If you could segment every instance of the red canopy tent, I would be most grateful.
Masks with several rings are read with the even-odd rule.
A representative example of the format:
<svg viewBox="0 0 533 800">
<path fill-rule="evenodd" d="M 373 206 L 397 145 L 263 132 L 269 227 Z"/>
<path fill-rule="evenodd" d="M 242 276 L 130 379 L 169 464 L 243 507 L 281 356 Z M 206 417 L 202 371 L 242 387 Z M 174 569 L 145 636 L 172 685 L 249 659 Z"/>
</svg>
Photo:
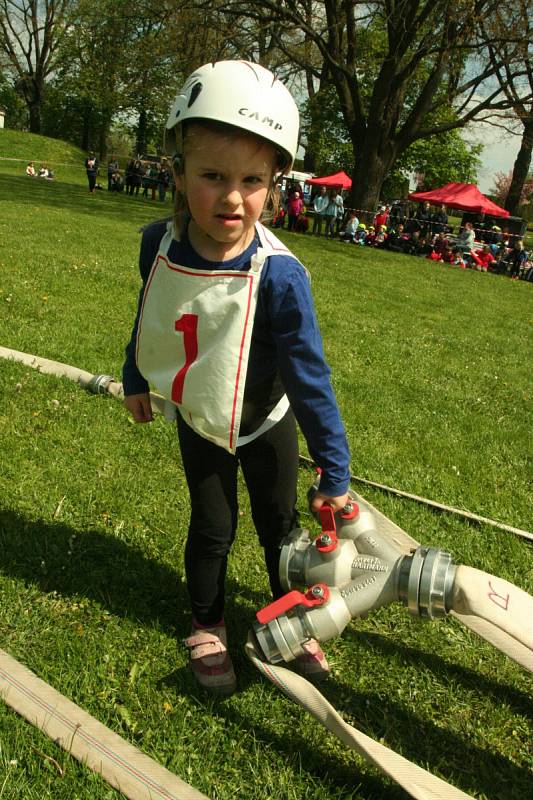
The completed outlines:
<svg viewBox="0 0 533 800">
<path fill-rule="evenodd" d="M 352 182 L 348 175 L 343 171 L 338 172 L 327 176 L 311 178 L 306 180 L 306 183 L 314 185 L 323 185 L 329 187 L 348 189 L 352 186 Z"/>
<path fill-rule="evenodd" d="M 451 182 L 437 189 L 424 192 L 416 192 L 409 194 L 408 199 L 414 201 L 422 202 L 427 201 L 433 204 L 443 204 L 448 207 L 476 213 L 486 213 L 494 216 L 509 217 L 509 212 L 496 204 L 482 194 L 474 184 L 459 183 Z"/>
</svg>

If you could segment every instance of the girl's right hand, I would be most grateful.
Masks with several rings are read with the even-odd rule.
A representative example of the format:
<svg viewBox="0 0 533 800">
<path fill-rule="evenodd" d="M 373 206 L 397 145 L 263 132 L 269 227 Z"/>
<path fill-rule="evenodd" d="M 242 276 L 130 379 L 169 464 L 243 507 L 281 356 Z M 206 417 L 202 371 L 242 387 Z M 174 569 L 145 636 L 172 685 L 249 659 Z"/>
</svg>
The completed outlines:
<svg viewBox="0 0 533 800">
<path fill-rule="evenodd" d="M 138 394 L 130 395 L 124 398 L 124 404 L 131 414 L 136 423 L 145 423 L 153 421 L 153 415 L 149 393 Z"/>
</svg>

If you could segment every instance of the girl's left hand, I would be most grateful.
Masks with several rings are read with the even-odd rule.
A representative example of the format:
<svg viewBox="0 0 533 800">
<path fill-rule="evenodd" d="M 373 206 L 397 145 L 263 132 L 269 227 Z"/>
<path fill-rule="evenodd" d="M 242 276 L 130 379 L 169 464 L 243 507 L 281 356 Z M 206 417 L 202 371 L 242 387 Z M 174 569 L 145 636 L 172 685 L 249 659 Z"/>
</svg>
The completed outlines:
<svg viewBox="0 0 533 800">
<path fill-rule="evenodd" d="M 311 511 L 318 513 L 321 507 L 324 503 L 328 503 L 333 508 L 334 512 L 342 510 L 350 501 L 350 497 L 347 493 L 341 496 L 332 497 L 324 494 L 317 490 L 310 504 Z"/>
</svg>

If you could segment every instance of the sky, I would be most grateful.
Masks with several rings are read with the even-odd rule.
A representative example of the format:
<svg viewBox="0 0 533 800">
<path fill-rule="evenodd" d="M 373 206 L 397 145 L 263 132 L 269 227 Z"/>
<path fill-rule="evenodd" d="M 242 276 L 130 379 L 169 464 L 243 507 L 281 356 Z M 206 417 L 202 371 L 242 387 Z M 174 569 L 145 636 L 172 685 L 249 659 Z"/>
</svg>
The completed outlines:
<svg viewBox="0 0 533 800">
<path fill-rule="evenodd" d="M 521 139 L 519 135 L 513 136 L 505 133 L 501 130 L 487 124 L 479 123 L 475 131 L 465 134 L 465 138 L 482 143 L 484 147 L 481 157 L 482 165 L 478 172 L 478 187 L 482 193 L 490 193 L 494 185 L 494 177 L 497 172 L 509 173 L 513 168 L 518 151 L 520 147 Z"/>
</svg>

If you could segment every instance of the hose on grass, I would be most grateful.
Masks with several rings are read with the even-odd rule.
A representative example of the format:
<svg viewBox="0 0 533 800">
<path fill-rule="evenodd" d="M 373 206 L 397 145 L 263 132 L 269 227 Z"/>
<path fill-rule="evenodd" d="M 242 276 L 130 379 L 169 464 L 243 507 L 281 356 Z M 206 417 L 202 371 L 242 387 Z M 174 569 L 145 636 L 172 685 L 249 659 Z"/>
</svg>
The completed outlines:
<svg viewBox="0 0 533 800">
<path fill-rule="evenodd" d="M 130 800 L 210 800 L 202 794 L 122 738 L 39 678 L 26 667 L 4 651 L 0 649 L 0 694 L 8 705 L 51 738 L 72 756 L 98 774 Z"/>
<path fill-rule="evenodd" d="M 397 783 L 416 800 L 472 800 L 472 795 L 468 795 L 401 756 L 345 722 L 336 710 L 317 689 L 303 677 L 286 668 L 266 663 L 260 659 L 254 642 L 253 633 L 250 632 L 245 650 L 248 657 L 261 674 L 273 683 L 290 699 L 309 713 L 346 745 L 355 750 L 364 758 Z"/>
<path fill-rule="evenodd" d="M 69 378 L 95 394 L 106 393 L 118 398 L 123 398 L 122 384 L 107 375 L 96 375 L 69 365 L 0 346 L 0 358 L 16 361 L 44 373 Z M 368 485 L 404 498 L 409 499 L 445 512 L 461 516 L 467 519 L 495 527 L 533 541 L 533 533 L 477 514 L 450 506 L 392 487 L 360 477 L 351 475 L 351 481 Z M 151 392 L 150 396 L 153 410 L 166 416 L 168 412 L 168 402 L 162 397 L 156 393 Z M 315 464 L 312 460 L 300 454 L 300 461 L 309 465 Z"/>
</svg>

